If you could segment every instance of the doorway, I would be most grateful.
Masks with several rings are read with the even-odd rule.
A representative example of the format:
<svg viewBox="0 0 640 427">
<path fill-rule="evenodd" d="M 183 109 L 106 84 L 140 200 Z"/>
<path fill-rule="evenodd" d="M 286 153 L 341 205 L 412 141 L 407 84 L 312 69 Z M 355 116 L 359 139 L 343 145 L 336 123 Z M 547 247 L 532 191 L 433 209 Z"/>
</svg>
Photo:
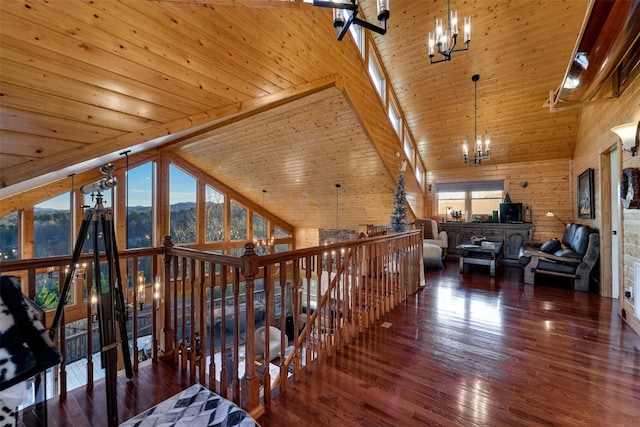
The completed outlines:
<svg viewBox="0 0 640 427">
<path fill-rule="evenodd" d="M 618 147 L 614 146 L 601 154 L 602 179 L 601 186 L 602 191 L 601 196 L 602 209 L 601 252 L 600 264 L 601 268 L 601 294 L 618 300 L 620 293 L 620 244 L 621 240 L 620 199 L 619 187 L 620 183 L 620 161 Z"/>
</svg>

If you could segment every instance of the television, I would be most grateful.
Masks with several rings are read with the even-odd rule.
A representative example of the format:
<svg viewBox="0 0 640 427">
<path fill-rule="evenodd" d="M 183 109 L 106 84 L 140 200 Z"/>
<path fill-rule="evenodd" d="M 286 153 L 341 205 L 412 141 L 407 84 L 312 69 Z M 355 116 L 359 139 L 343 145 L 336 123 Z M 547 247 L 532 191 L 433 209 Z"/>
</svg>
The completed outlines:
<svg viewBox="0 0 640 427">
<path fill-rule="evenodd" d="M 500 220 L 501 223 L 523 223 L 523 207 L 522 203 L 501 203 L 499 208 Z"/>
</svg>

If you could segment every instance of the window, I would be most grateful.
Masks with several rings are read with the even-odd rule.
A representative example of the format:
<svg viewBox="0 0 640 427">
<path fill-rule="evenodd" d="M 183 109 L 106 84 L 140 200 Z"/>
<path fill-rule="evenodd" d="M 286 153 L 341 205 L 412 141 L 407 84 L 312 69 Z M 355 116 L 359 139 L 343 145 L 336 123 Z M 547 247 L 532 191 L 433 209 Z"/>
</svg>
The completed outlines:
<svg viewBox="0 0 640 427">
<path fill-rule="evenodd" d="M 153 184 L 154 180 L 153 173 L 153 164 L 149 162 L 132 169 L 128 172 L 127 181 L 127 248 L 144 248 L 153 246 Z"/>
<path fill-rule="evenodd" d="M 398 110 L 393 102 L 389 102 L 388 115 L 391 123 L 397 134 L 401 137 L 402 127 L 402 121 Z"/>
<path fill-rule="evenodd" d="M 405 131 L 403 147 L 406 156 L 411 164 L 414 164 L 415 160 L 415 152 L 413 144 L 409 136 L 408 137 L 408 132 Z"/>
<path fill-rule="evenodd" d="M 498 181 L 476 181 L 457 183 L 445 183 L 437 184 L 437 214 L 449 220 L 451 219 L 451 213 L 460 211 L 463 215 L 467 212 L 471 212 L 472 215 L 490 215 L 494 210 L 498 210 L 503 196 L 504 181 L 500 180 Z"/>
<path fill-rule="evenodd" d="M 38 274 L 36 276 L 36 285 L 34 302 L 40 307 L 45 310 L 53 309 L 56 308 L 60 299 L 60 279 L 58 269 L 52 269 L 46 273 Z M 67 304 L 71 301 L 70 297 L 75 295 L 75 280 L 70 283 L 72 284 L 67 295 Z"/>
<path fill-rule="evenodd" d="M 451 213 L 455 211 L 461 211 L 466 212 L 465 208 L 466 192 L 442 192 L 438 194 L 438 210 L 437 208 L 438 215 L 443 216 L 447 220 L 451 219 Z"/>
<path fill-rule="evenodd" d="M 285 231 L 280 228 L 276 226 L 274 229 L 274 233 L 276 238 L 287 238 L 291 237 L 291 235 Z"/>
<path fill-rule="evenodd" d="M 231 200 L 231 226 L 230 230 L 231 234 L 231 240 L 247 240 L 247 209 L 238 203 L 234 200 Z"/>
<path fill-rule="evenodd" d="M 379 67 L 376 62 L 373 58 L 373 56 L 370 56 L 369 61 L 368 71 L 373 83 L 374 87 L 380 96 L 384 104 L 386 99 L 385 94 L 385 81 L 382 73 Z"/>
<path fill-rule="evenodd" d="M 256 239 L 262 239 L 267 240 L 267 220 L 254 212 L 253 217 L 253 237 Z"/>
<path fill-rule="evenodd" d="M 421 164 L 416 164 L 415 171 L 415 175 L 419 185 L 422 188 L 424 180 L 424 174 L 420 165 Z"/>
<path fill-rule="evenodd" d="M 224 216 L 225 200 L 224 195 L 215 189 L 207 185 L 205 187 L 205 226 L 206 230 L 205 235 L 205 240 L 208 242 L 218 242 L 224 240 Z"/>
<path fill-rule="evenodd" d="M 282 252 L 286 252 L 292 250 L 290 244 L 277 244 L 279 245 L 275 245 L 275 252 L 277 253 Z"/>
<path fill-rule="evenodd" d="M 362 57 L 364 58 L 365 52 L 365 41 L 364 32 L 363 28 L 357 25 L 351 25 L 349 29 L 356 45 Z"/>
<path fill-rule="evenodd" d="M 50 199 L 34 207 L 34 257 L 38 258 L 43 257 L 67 255 L 71 253 L 71 241 L 70 237 L 71 233 L 70 210 L 71 202 L 70 193 L 66 193 Z"/>
<path fill-rule="evenodd" d="M 170 234 L 174 243 L 179 244 L 192 243 L 196 243 L 196 179 L 183 171 L 174 165 L 170 165 L 169 170 L 169 182 L 170 192 L 169 196 L 170 210 Z"/>
<path fill-rule="evenodd" d="M 19 216 L 17 210 L 7 215 L 0 217 L 0 262 L 19 259 L 20 257 L 18 242 L 19 235 L 18 230 L 19 230 L 18 225 Z"/>
<path fill-rule="evenodd" d="M 475 191 L 471 192 L 471 210 L 473 214 L 484 215 L 491 215 L 494 210 L 498 210 L 499 206 L 503 199 L 502 190 L 493 190 L 491 191 Z"/>
<path fill-rule="evenodd" d="M 87 231 L 83 245 L 83 253 L 93 253 L 93 234 L 94 224 L 90 223 L 87 229 Z M 95 192 L 88 194 L 84 194 L 83 199 L 83 204 L 86 209 L 93 208 L 97 208 L 97 201 Z M 112 189 L 108 189 L 101 192 L 102 196 L 102 206 L 106 209 L 111 209 L 112 199 Z M 104 251 L 104 239 L 99 237 L 98 241 L 99 247 L 99 251 Z M 102 226 L 101 221 L 98 225 L 98 229 L 101 230 Z M 101 231 L 99 231 L 99 236 L 101 235 Z"/>
</svg>

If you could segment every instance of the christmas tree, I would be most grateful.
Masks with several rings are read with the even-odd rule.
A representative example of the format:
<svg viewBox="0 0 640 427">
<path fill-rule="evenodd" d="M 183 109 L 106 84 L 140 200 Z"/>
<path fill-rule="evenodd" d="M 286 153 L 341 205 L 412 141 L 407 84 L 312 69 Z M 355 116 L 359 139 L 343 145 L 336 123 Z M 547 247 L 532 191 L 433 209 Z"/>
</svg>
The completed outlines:
<svg viewBox="0 0 640 427">
<path fill-rule="evenodd" d="M 406 202 L 405 181 L 404 174 L 406 167 L 406 160 L 403 160 L 394 197 L 394 205 L 391 217 L 391 231 L 394 233 L 406 232 L 408 228 L 408 222 Z"/>
</svg>

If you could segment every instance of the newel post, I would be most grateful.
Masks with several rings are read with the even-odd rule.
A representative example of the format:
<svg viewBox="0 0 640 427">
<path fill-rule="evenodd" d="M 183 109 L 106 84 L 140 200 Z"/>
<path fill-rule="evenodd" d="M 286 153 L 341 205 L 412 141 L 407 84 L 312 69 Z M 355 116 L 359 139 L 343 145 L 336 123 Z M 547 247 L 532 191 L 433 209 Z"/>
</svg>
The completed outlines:
<svg viewBox="0 0 640 427">
<path fill-rule="evenodd" d="M 245 390 L 245 395 L 242 401 L 245 410 L 251 412 L 255 410 L 260 406 L 259 389 L 260 387 L 259 380 L 256 375 L 254 359 L 255 349 L 254 337 L 255 335 L 255 318 L 254 295 L 254 281 L 259 269 L 259 256 L 254 252 L 254 243 L 248 243 L 244 245 L 245 251 L 241 258 L 241 272 L 245 279 L 246 283 L 246 297 L 245 301 L 246 307 L 246 314 L 245 362 L 245 374 L 242 380 L 243 384 L 242 390 Z"/>
<path fill-rule="evenodd" d="M 163 239 L 164 253 L 163 257 L 164 265 L 164 287 L 161 291 L 161 300 L 160 305 L 163 309 L 162 323 L 160 337 L 160 351 L 163 358 L 173 358 L 174 346 L 174 332 L 171 326 L 171 318 L 171 270 L 172 256 L 168 253 L 174 245 L 173 244 L 169 235 L 165 235 Z"/>
</svg>

